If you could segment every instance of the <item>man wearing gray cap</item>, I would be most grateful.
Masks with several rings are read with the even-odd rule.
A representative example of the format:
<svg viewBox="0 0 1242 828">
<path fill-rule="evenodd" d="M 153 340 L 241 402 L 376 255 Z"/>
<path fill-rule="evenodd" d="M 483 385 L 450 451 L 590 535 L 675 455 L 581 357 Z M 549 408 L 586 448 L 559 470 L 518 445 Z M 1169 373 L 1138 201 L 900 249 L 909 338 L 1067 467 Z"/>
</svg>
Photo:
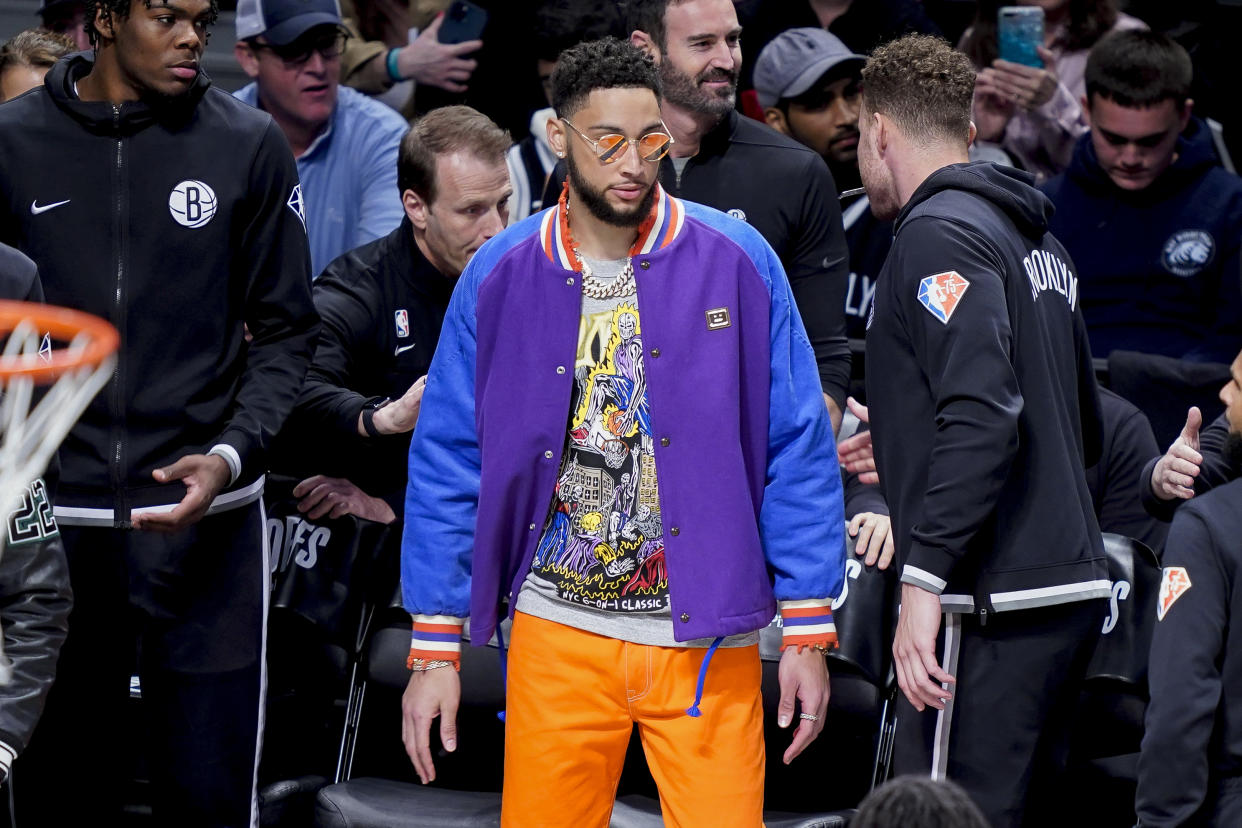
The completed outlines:
<svg viewBox="0 0 1242 828">
<path fill-rule="evenodd" d="M 236 97 L 271 114 L 289 142 L 297 161 L 312 262 L 312 276 L 316 277 L 335 257 L 389 234 L 402 222 L 403 214 L 397 182 L 397 149 L 408 125 L 394 110 L 362 94 L 339 85 L 341 55 L 346 37 L 337 0 L 239 0 L 235 54 L 244 71 L 255 81 L 235 93 Z"/>
<path fill-rule="evenodd" d="M 757 59 L 752 79 L 768 125 L 818 153 L 825 161 L 842 193 L 861 185 L 857 159 L 859 110 L 861 98 L 861 71 L 866 58 L 851 51 L 838 37 L 820 28 L 805 27 L 786 30 L 766 45 Z M 892 224 L 873 217 L 865 194 L 844 206 L 842 218 L 849 255 L 850 272 L 845 298 L 847 334 L 854 339 L 864 338 L 866 318 L 875 289 L 875 279 L 884 263 L 891 245 Z"/>
</svg>

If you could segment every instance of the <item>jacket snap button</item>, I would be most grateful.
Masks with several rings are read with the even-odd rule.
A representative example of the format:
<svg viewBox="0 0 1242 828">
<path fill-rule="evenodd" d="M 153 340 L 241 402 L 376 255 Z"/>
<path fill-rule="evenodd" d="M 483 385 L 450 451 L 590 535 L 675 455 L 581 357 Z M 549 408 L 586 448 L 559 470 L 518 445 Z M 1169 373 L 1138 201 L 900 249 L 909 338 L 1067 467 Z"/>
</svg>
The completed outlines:
<svg viewBox="0 0 1242 828">
<path fill-rule="evenodd" d="M 574 278 L 570 277 L 571 278 L 567 278 L 566 284 L 570 286 L 573 286 L 575 282 Z"/>
<path fill-rule="evenodd" d="M 666 447 L 670 445 L 670 441 L 668 437 L 662 437 L 660 442 L 662 446 Z"/>
<path fill-rule="evenodd" d="M 678 536 L 680 532 L 679 527 L 674 526 L 670 529 L 670 533 L 674 536 Z"/>
<path fill-rule="evenodd" d="M 533 532 L 536 528 L 536 524 L 534 523 L 530 523 L 529 526 L 529 530 Z"/>
<path fill-rule="evenodd" d="M 640 262 L 640 267 L 645 270 L 649 269 L 650 265 L 650 261 L 644 260 Z"/>
<path fill-rule="evenodd" d="M 680 616 L 680 620 L 684 623 L 689 622 L 690 616 L 686 613 L 682 613 Z"/>
<path fill-rule="evenodd" d="M 659 348 L 654 348 L 650 350 L 650 354 L 653 358 L 657 358 L 660 356 L 661 352 Z"/>
<path fill-rule="evenodd" d="M 562 375 L 564 374 L 566 370 L 564 366 L 557 366 L 556 371 L 557 375 Z"/>
<path fill-rule="evenodd" d="M 544 457 L 547 459 L 551 459 L 553 456 L 553 452 L 550 450 L 548 450 L 544 452 Z"/>
</svg>

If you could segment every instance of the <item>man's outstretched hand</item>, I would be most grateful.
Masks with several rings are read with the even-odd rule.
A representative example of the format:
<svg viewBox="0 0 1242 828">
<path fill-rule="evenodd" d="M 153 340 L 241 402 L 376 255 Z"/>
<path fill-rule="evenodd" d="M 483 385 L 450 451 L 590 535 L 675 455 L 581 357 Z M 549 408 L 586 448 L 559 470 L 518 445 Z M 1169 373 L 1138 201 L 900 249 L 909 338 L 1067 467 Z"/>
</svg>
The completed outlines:
<svg viewBox="0 0 1242 828">
<path fill-rule="evenodd" d="M 1189 499 L 1194 497 L 1194 480 L 1199 474 L 1203 460 L 1200 450 L 1199 432 L 1202 425 L 1202 415 L 1199 407 L 1191 407 L 1188 411 L 1187 420 L 1180 434 L 1154 467 L 1150 483 L 1153 494 L 1160 500 Z"/>
<path fill-rule="evenodd" d="M 215 497 L 228 486 L 231 476 L 229 466 L 223 458 L 215 455 L 193 454 L 185 456 L 168 466 L 154 470 L 152 475 L 158 483 L 167 483 L 180 480 L 186 486 L 186 494 L 173 510 L 165 513 L 142 513 L 134 514 L 131 521 L 134 529 L 169 533 L 179 531 L 195 524 L 204 516 Z"/>
</svg>

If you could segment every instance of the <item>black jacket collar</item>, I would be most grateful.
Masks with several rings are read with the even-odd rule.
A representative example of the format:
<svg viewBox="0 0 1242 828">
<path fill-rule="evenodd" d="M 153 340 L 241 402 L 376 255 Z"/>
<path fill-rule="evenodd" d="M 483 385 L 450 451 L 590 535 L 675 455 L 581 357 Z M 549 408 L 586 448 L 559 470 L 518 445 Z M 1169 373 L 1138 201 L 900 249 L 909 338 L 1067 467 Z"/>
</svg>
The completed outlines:
<svg viewBox="0 0 1242 828">
<path fill-rule="evenodd" d="M 161 122 L 173 126 L 187 122 L 210 85 L 210 81 L 200 69 L 194 83 L 185 94 L 172 98 L 153 98 L 123 103 L 118 108 L 107 102 L 87 102 L 79 99 L 74 85 L 94 68 L 94 52 L 84 51 L 68 55 L 57 62 L 47 74 L 44 85 L 55 104 L 93 133 L 131 135 L 154 123 Z"/>
</svg>

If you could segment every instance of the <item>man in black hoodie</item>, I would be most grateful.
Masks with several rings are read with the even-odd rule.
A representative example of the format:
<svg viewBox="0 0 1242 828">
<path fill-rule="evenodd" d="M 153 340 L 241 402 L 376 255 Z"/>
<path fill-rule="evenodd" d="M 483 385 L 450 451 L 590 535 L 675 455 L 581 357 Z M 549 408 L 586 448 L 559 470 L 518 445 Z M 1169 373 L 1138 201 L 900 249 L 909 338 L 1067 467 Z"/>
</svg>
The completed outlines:
<svg viewBox="0 0 1242 828">
<path fill-rule="evenodd" d="M 156 822 L 183 825 L 240 825 L 252 822 L 261 710 L 267 566 L 261 505 L 265 451 L 291 408 L 307 368 L 318 322 L 310 297 L 309 257 L 296 168 L 283 135 L 269 116 L 210 86 L 198 67 L 216 6 L 209 0 L 91 0 L 87 23 L 96 51 L 68 56 L 51 69 L 42 87 L 0 108 L 0 237 L 37 262 L 47 300 L 106 317 L 121 333 L 118 369 L 63 443 L 56 514 L 66 549 L 75 603 L 55 685 L 43 719 L 13 771 L 19 824 L 106 824 L 116 819 L 132 736 L 124 730 L 132 673 L 140 676 Z"/>
<path fill-rule="evenodd" d="M 862 178 L 877 216 L 895 219 L 895 243 L 880 278 L 867 335 L 867 387 L 880 483 L 890 507 L 901 581 L 901 609 L 893 648 L 899 683 L 908 703 L 899 707 L 896 770 L 951 778 L 967 790 L 995 826 L 1038 824 L 1039 788 L 1056 762 L 1111 586 L 1083 468 L 1098 461 L 1101 442 L 1100 404 L 1078 302 L 1077 279 L 1067 253 L 1046 229 L 1051 206 L 1025 173 L 967 161 L 974 73 L 968 60 L 939 39 L 910 35 L 875 51 L 864 70 L 859 154 Z"/>
<path fill-rule="evenodd" d="M 1165 35 L 1148 31 L 1121 31 L 1108 36 L 1092 49 L 1086 66 L 1087 110 L 1093 130 L 1079 140 L 1069 169 L 1042 188 L 1057 208 L 1050 228 L 1063 241 L 1079 268 L 1081 297 L 1093 352 L 1101 358 L 1120 348 L 1188 360 L 1229 363 L 1242 345 L 1242 179 L 1220 167 L 1209 128 L 1191 116 L 1192 64 L 1184 49 Z"/>
</svg>

